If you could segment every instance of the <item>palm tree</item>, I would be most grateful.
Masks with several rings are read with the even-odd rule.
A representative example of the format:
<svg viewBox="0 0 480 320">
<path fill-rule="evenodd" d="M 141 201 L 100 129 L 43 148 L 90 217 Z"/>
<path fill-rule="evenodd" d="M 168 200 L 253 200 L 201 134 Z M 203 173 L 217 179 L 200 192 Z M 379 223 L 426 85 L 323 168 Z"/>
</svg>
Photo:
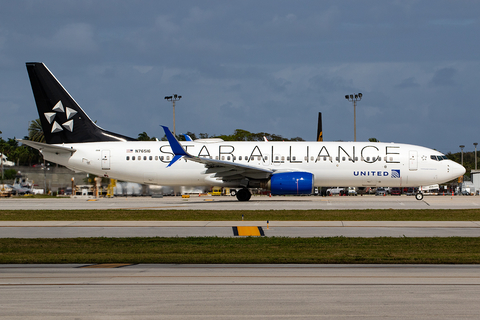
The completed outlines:
<svg viewBox="0 0 480 320">
<path fill-rule="evenodd" d="M 31 141 L 41 142 L 45 143 L 45 138 L 40 120 L 41 119 L 31 120 L 28 130 L 29 134 L 28 136 Z"/>
</svg>

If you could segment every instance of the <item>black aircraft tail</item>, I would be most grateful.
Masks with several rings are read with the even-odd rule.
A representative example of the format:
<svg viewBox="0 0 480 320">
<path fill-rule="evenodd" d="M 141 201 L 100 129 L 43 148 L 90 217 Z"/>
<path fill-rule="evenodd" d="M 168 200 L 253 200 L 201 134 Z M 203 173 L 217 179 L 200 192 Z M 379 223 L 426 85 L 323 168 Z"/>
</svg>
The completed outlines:
<svg viewBox="0 0 480 320">
<path fill-rule="evenodd" d="M 321 112 L 319 112 L 318 117 L 317 134 L 317 141 L 323 141 L 323 137 L 322 120 L 322 116 Z"/>
<path fill-rule="evenodd" d="M 49 144 L 74 143 L 108 141 L 132 141 L 137 139 L 131 138 L 104 130 L 96 125 L 81 108 L 44 64 L 39 62 L 28 62 L 26 65 L 40 119 L 46 142 Z"/>
</svg>

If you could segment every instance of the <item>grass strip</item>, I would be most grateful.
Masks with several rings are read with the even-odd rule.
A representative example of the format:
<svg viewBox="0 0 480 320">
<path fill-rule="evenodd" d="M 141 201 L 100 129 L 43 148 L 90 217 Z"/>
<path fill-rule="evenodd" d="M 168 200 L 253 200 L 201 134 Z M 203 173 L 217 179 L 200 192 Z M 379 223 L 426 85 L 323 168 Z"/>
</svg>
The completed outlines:
<svg viewBox="0 0 480 320">
<path fill-rule="evenodd" d="M 480 264 L 480 238 L 451 237 L 447 238 L 347 238 L 341 237 L 319 238 L 283 238 L 279 237 L 263 238 L 250 237 L 241 238 L 192 237 L 190 238 L 86 238 L 64 239 L 0 239 L 0 263 L 5 264 L 19 263 L 23 264 L 60 263 L 167 263 L 196 264 L 266 264 L 288 263 L 317 264 L 347 264 L 351 263 L 368 264 Z"/>
<path fill-rule="evenodd" d="M 237 210 L 147 210 L 110 209 L 108 210 L 0 210 L 0 221 L 7 221 L 238 221 L 242 220 L 242 214 L 245 221 L 367 221 L 480 221 L 480 209 L 420 209 L 402 210 L 386 209 L 378 210 L 374 209 L 366 210 Z"/>
</svg>

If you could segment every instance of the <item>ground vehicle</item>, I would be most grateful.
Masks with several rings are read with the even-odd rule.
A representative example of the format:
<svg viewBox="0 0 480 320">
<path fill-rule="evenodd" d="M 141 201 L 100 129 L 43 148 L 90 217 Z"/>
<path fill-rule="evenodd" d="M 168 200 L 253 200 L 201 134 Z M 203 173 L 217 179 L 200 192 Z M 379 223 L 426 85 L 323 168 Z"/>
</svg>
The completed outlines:
<svg viewBox="0 0 480 320">
<path fill-rule="evenodd" d="M 357 196 L 357 192 L 355 187 L 348 187 L 348 195 L 351 196 Z"/>
<path fill-rule="evenodd" d="M 408 188 L 406 192 L 407 197 L 409 195 L 416 195 L 414 194 L 418 191 L 416 189 L 418 188 Z"/>
<path fill-rule="evenodd" d="M 399 188 L 392 188 L 390 194 L 393 195 L 401 195 L 401 189 Z"/>
<path fill-rule="evenodd" d="M 375 195 L 378 196 L 385 196 L 387 193 L 386 189 L 382 187 L 378 187 L 376 190 Z"/>
<path fill-rule="evenodd" d="M 328 188 L 326 192 L 327 196 L 335 195 L 339 195 L 341 196 L 345 194 L 345 188 L 343 187 L 337 187 L 333 188 Z"/>
<path fill-rule="evenodd" d="M 211 193 L 212 196 L 221 196 L 222 194 L 222 188 L 220 187 L 213 187 Z"/>
</svg>

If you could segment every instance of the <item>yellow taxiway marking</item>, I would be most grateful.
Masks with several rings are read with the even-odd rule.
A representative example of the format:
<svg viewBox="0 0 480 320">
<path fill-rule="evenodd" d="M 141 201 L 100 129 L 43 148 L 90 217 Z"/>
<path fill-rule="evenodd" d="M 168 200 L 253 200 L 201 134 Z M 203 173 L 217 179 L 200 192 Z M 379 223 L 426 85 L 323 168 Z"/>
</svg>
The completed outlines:
<svg viewBox="0 0 480 320">
<path fill-rule="evenodd" d="M 233 231 L 235 236 L 264 236 L 263 230 L 262 227 L 252 226 L 236 226 L 238 227 L 233 227 Z"/>
</svg>

